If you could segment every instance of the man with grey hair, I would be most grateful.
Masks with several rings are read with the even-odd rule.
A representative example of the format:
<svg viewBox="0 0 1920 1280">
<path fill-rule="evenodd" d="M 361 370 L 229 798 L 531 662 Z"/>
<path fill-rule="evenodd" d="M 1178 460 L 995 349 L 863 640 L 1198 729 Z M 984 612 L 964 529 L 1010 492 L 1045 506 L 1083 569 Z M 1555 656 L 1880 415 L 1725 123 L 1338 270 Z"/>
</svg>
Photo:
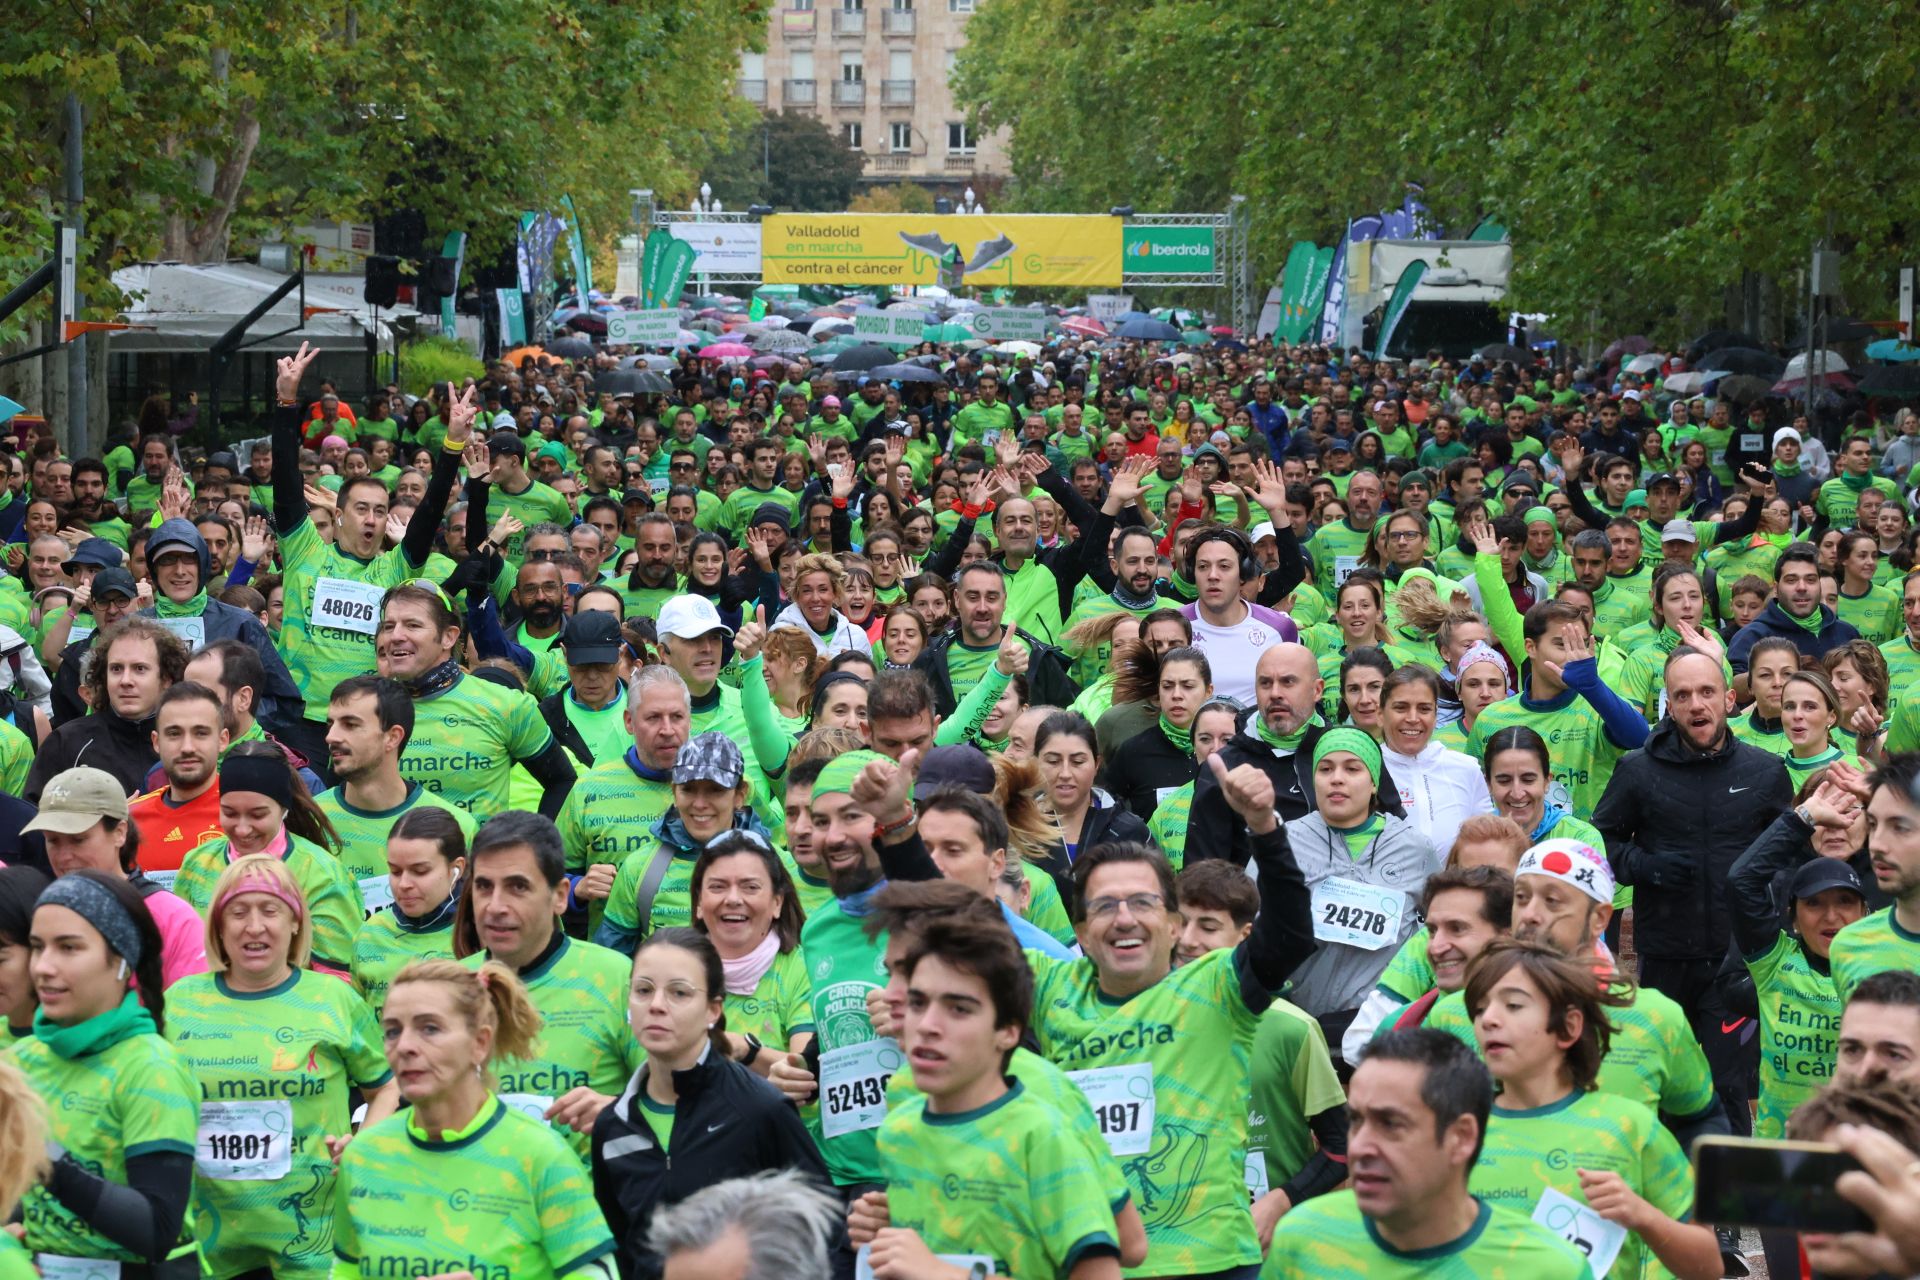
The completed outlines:
<svg viewBox="0 0 1920 1280">
<path fill-rule="evenodd" d="M 573 891 L 568 907 L 568 924 L 596 928 L 617 869 L 628 854 L 648 845 L 652 826 L 672 804 L 672 771 L 680 750 L 692 734 L 692 701 L 687 682 L 670 666 L 654 664 L 641 667 L 628 681 L 625 720 L 633 744 L 622 754 L 598 762 L 577 781 L 557 819 Z"/>
<path fill-rule="evenodd" d="M 649 1235 L 649 1246 L 663 1262 L 663 1280 L 827 1280 L 833 1273 L 829 1252 L 843 1213 L 837 1200 L 796 1172 L 786 1171 L 724 1181 L 656 1212 Z"/>
</svg>

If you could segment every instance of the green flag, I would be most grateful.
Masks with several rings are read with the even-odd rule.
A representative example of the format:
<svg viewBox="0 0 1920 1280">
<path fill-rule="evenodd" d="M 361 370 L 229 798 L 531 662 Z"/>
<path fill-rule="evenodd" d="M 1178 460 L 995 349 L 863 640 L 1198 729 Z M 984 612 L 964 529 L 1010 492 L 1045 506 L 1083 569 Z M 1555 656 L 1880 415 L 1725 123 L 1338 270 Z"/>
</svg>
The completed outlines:
<svg viewBox="0 0 1920 1280">
<path fill-rule="evenodd" d="M 676 307 L 691 275 L 698 254 L 692 245 L 683 240 L 674 239 L 666 246 L 661 266 L 659 289 L 651 305 L 658 308 Z"/>
<path fill-rule="evenodd" d="M 665 229 L 654 229 L 647 237 L 643 247 L 640 275 L 640 297 L 641 309 L 655 309 L 658 305 L 659 283 L 662 278 L 662 268 L 666 251 L 673 238 Z"/>
<path fill-rule="evenodd" d="M 1405 313 L 1420 282 L 1429 267 L 1425 260 L 1417 260 L 1404 269 L 1383 312 L 1375 354 L 1376 359 L 1384 358 L 1395 329 Z"/>
<path fill-rule="evenodd" d="M 1291 344 L 1298 343 L 1307 315 L 1307 292 L 1310 284 L 1316 247 L 1312 242 L 1300 241 L 1292 245 L 1283 273 L 1281 287 L 1280 312 L 1275 335 L 1279 340 Z"/>
<path fill-rule="evenodd" d="M 1481 221 L 1467 237 L 1470 241 L 1493 242 L 1501 241 L 1508 238 L 1508 229 L 1489 215 Z"/>
<path fill-rule="evenodd" d="M 591 266 L 587 253 L 580 221 L 570 195 L 565 195 L 562 199 L 567 214 L 570 254 L 574 271 L 575 288 L 577 305 L 583 311 L 590 309 L 590 293 L 592 289 Z"/>
<path fill-rule="evenodd" d="M 751 301 L 748 314 L 750 321 L 756 322 L 764 319 L 767 313 L 767 307 L 764 299 L 756 295 Z"/>
<path fill-rule="evenodd" d="M 1322 318 L 1332 280 L 1332 264 L 1337 252 L 1337 246 L 1314 250 L 1305 293 L 1305 312 L 1296 342 L 1317 342 Z"/>
</svg>

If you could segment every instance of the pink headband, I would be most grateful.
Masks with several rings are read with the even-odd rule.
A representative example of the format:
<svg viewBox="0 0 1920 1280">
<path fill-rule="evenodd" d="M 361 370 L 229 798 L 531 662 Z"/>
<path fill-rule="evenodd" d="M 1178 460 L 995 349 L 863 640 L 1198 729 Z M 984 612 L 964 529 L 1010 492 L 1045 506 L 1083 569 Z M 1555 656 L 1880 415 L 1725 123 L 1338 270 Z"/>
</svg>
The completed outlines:
<svg viewBox="0 0 1920 1280">
<path fill-rule="evenodd" d="M 249 872 L 217 898 L 212 907 L 212 917 L 217 920 L 231 901 L 240 896 L 248 894 L 263 894 L 280 900 L 292 910 L 297 921 L 305 922 L 306 907 L 297 894 L 292 894 L 278 881 L 263 874 Z"/>
</svg>

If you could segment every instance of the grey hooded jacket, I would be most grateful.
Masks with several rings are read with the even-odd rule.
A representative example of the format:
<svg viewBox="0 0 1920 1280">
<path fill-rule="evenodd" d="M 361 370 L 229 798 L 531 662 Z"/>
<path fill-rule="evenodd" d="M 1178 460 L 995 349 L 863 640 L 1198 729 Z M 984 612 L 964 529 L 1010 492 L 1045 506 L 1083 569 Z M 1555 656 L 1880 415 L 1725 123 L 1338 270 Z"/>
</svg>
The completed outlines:
<svg viewBox="0 0 1920 1280">
<path fill-rule="evenodd" d="M 1321 938 L 1318 950 L 1295 971 L 1288 999 L 1316 1017 L 1357 1008 L 1372 990 L 1401 945 L 1418 928 L 1417 905 L 1424 883 L 1443 861 L 1424 835 L 1402 818 L 1384 814 L 1385 825 L 1363 856 L 1354 859 L 1343 836 L 1332 830 L 1317 811 L 1285 824 L 1284 830 L 1293 856 L 1314 896 L 1314 924 L 1317 937 L 1326 925 L 1330 904 L 1321 896 L 1322 883 L 1336 877 L 1381 888 L 1389 902 L 1398 897 L 1399 921 L 1376 950 Z"/>
</svg>

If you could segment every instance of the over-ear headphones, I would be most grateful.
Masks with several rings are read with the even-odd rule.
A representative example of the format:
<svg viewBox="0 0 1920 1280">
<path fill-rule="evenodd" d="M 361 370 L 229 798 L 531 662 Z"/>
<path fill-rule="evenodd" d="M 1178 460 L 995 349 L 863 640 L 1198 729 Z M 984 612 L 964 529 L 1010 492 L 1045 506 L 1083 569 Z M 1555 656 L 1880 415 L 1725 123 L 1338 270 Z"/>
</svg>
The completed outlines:
<svg viewBox="0 0 1920 1280">
<path fill-rule="evenodd" d="M 1243 584 L 1264 576 L 1265 571 L 1259 563 L 1250 540 L 1243 532 L 1230 526 L 1216 525 L 1199 534 L 1189 545 L 1186 556 L 1185 573 L 1189 581 L 1193 580 L 1199 547 L 1210 542 L 1224 542 L 1233 548 L 1239 558 L 1239 570 Z"/>
</svg>

